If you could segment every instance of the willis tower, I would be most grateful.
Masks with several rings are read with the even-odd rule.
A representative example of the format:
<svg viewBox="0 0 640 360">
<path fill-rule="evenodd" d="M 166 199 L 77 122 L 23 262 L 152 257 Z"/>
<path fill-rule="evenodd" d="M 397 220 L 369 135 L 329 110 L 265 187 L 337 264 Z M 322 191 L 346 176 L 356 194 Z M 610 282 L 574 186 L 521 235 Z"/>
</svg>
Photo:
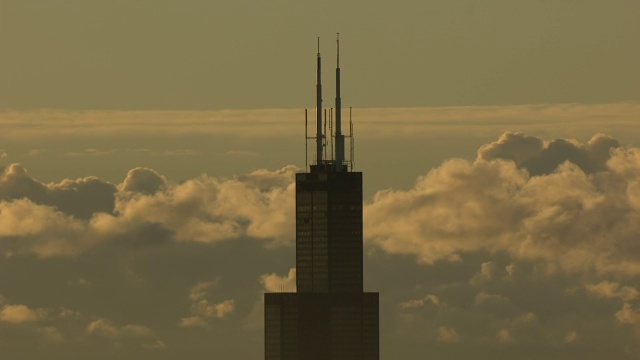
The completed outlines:
<svg viewBox="0 0 640 360">
<path fill-rule="evenodd" d="M 317 55 L 316 89 L 317 93 L 316 124 L 316 150 L 315 163 L 310 166 L 310 171 L 296 174 L 296 248 L 297 292 L 265 293 L 265 360 L 347 360 L 379 360 L 379 294 L 375 292 L 363 292 L 363 270 L 362 173 L 352 171 L 352 162 L 345 159 L 345 137 L 342 133 L 340 85 L 339 43 L 337 39 L 337 53 L 335 113 L 335 131 L 330 130 L 328 135 L 331 140 L 331 159 L 325 159 L 326 141 L 326 111 L 324 127 L 322 116 L 321 58 L 319 47 Z"/>
</svg>

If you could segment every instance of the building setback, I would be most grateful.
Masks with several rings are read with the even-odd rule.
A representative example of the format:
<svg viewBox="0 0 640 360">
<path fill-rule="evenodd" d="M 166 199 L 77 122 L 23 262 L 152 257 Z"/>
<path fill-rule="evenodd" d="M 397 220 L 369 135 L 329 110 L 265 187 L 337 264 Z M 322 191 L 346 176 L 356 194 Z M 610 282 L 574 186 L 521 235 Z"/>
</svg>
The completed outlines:
<svg viewBox="0 0 640 360">
<path fill-rule="evenodd" d="M 352 172 L 352 165 L 344 156 L 344 136 L 341 131 L 341 115 L 339 45 L 338 41 L 336 81 L 335 133 L 328 136 L 335 139 L 335 152 L 330 159 L 323 159 L 326 143 L 322 123 L 321 56 L 318 48 L 317 61 L 317 108 L 316 157 L 308 172 L 296 174 L 296 246 L 297 292 L 265 293 L 265 360 L 278 360 L 379 359 L 379 294 L 375 292 L 363 292 L 363 271 L 362 172 Z"/>
</svg>

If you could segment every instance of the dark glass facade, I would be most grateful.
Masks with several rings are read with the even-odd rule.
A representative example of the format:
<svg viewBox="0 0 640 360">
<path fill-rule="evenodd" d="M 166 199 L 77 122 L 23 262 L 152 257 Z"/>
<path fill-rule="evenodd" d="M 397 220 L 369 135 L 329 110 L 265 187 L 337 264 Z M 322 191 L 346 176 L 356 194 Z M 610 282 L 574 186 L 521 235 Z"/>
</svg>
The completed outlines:
<svg viewBox="0 0 640 360">
<path fill-rule="evenodd" d="M 366 360 L 379 360 L 379 314 L 378 293 L 265 293 L 265 360 L 336 360 L 340 359 L 349 360 L 359 359 Z"/>
<path fill-rule="evenodd" d="M 303 359 L 308 360 L 349 359 L 379 360 L 379 293 L 363 292 L 362 179 L 362 172 L 348 172 L 346 167 L 338 167 L 329 162 L 325 164 L 312 165 L 310 172 L 296 174 L 296 247 L 297 293 L 265 293 L 265 360 Z"/>
<path fill-rule="evenodd" d="M 296 173 L 296 246 L 297 292 L 363 292 L 363 245 L 362 222 L 362 172 L 335 171 L 333 166 L 313 165 L 310 173 Z"/>
</svg>

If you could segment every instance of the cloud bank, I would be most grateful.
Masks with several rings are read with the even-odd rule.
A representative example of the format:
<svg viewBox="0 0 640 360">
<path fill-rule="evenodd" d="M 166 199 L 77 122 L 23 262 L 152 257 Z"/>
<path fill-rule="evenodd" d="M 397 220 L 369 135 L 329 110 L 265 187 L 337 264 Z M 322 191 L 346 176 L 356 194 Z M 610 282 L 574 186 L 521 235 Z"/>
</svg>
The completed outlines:
<svg viewBox="0 0 640 360">
<path fill-rule="evenodd" d="M 20 164 L 12 164 L 3 170 L 0 179 L 0 235 L 0 246 L 6 257 L 18 253 L 30 253 L 41 257 L 62 256 L 74 256 L 106 242 L 126 240 L 147 242 L 171 240 L 210 243 L 237 238 L 244 235 L 267 240 L 274 244 L 291 243 L 293 234 L 290 230 L 293 224 L 293 174 L 297 169 L 291 166 L 272 172 L 261 169 L 240 178 L 222 179 L 204 176 L 178 184 L 168 183 L 166 179 L 151 169 L 137 168 L 131 170 L 121 184 L 115 185 L 92 177 L 45 184 L 31 177 Z"/>
<path fill-rule="evenodd" d="M 547 140 L 526 134 L 509 132 L 479 148 L 475 160 L 449 159 L 419 178 L 409 190 L 382 190 L 365 202 L 364 213 L 368 271 L 383 267 L 378 277 L 367 277 L 384 295 L 380 310 L 384 320 L 383 338 L 409 353 L 423 345 L 444 357 L 456 348 L 470 356 L 481 348 L 503 359 L 533 348 L 559 353 L 602 355 L 596 348 L 611 350 L 621 358 L 640 357 L 640 259 L 640 148 L 623 146 L 611 136 L 597 134 L 585 143 L 570 139 Z M 33 177 L 22 165 L 10 163 L 0 174 L 0 252 L 6 274 L 33 274 L 42 288 L 49 282 L 45 271 L 25 269 L 57 269 L 63 272 L 64 295 L 49 305 L 47 297 L 29 295 L 23 287 L 15 287 L 7 275 L 0 286 L 0 329 L 17 345 L 24 336 L 60 345 L 86 341 L 131 350 L 130 357 L 141 356 L 137 351 L 165 353 L 190 347 L 187 335 L 211 338 L 213 333 L 224 339 L 261 339 L 261 291 L 294 291 L 296 270 L 293 266 L 295 167 L 289 166 L 274 171 L 260 170 L 227 179 L 205 175 L 177 183 L 150 168 L 134 167 L 116 185 L 91 176 L 46 184 Z M 120 292 L 136 294 L 122 303 L 130 304 L 127 318 L 109 310 Z M 148 306 L 167 315 L 163 323 L 139 310 Z M 287 261 L 274 259 L 269 268 L 261 267 L 277 253 Z"/>
<path fill-rule="evenodd" d="M 458 106 L 391 108 L 373 108 L 355 109 L 353 114 L 357 133 L 367 138 L 387 138 L 390 132 L 396 137 L 414 137 L 418 135 L 429 136 L 454 133 L 461 134 L 476 130 L 489 133 L 515 127 L 523 131 L 538 133 L 559 132 L 581 133 L 598 131 L 604 124 L 615 132 L 630 132 L 637 134 L 635 125 L 640 106 L 637 102 L 603 104 L 530 104 L 503 106 Z M 52 134 L 60 136 L 105 136 L 138 134 L 158 136 L 169 135 L 201 134 L 273 139 L 275 135 L 289 138 L 299 135 L 304 113 L 301 109 L 222 110 L 216 111 L 72 111 L 44 109 L 31 111 L 0 111 L 0 123 L 6 131 L 0 135 L 0 140 L 10 141 L 14 139 L 48 137 Z M 87 153 L 95 155 L 101 152 L 90 148 Z M 273 132 L 274 127 L 278 129 L 277 133 Z"/>
<path fill-rule="evenodd" d="M 422 262 L 431 264 L 440 260 L 459 261 L 463 254 L 484 251 L 492 253 L 503 252 L 515 259 L 543 262 L 549 270 L 634 276 L 640 275 L 640 248 L 637 241 L 640 230 L 640 181 L 640 150 L 636 148 L 621 148 L 616 140 L 603 135 L 596 135 L 586 145 L 570 140 L 546 141 L 519 133 L 505 133 L 499 140 L 481 148 L 474 162 L 452 158 L 419 179 L 413 188 L 405 191 L 389 190 L 379 192 L 365 209 L 365 233 L 368 241 L 390 253 L 415 255 Z"/>
</svg>

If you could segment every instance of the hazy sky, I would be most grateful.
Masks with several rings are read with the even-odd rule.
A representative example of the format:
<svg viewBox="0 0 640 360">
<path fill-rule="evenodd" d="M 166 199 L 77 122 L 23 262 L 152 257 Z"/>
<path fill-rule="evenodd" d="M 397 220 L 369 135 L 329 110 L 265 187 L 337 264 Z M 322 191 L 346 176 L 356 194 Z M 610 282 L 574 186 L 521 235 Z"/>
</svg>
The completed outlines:
<svg viewBox="0 0 640 360">
<path fill-rule="evenodd" d="M 314 108 L 316 37 L 320 35 L 324 62 L 325 105 L 332 106 L 335 33 L 340 31 L 344 105 L 354 107 L 356 169 L 365 173 L 365 290 L 381 292 L 381 359 L 570 359 L 640 359 L 640 69 L 640 2 L 634 0 L 482 1 L 307 2 L 303 1 L 0 0 L 0 349 L 3 359 L 263 359 L 262 292 L 292 287 L 295 282 L 293 174 L 305 168 L 303 108 Z"/>
<path fill-rule="evenodd" d="M 427 1 L 413 0 L 385 1 L 297 1 L 121 0 L 1 0 L 0 5 L 0 39 L 2 54 L 0 92 L 0 107 L 20 109 L 46 108 L 99 109 L 175 109 L 296 108 L 313 105 L 312 61 L 316 51 L 316 36 L 320 36 L 326 65 L 333 64 L 335 32 L 343 33 L 344 102 L 357 107 L 381 107 L 443 105 L 483 105 L 572 102 L 591 103 L 637 100 L 640 87 L 638 2 L 632 0 L 488 1 Z"/>
</svg>

